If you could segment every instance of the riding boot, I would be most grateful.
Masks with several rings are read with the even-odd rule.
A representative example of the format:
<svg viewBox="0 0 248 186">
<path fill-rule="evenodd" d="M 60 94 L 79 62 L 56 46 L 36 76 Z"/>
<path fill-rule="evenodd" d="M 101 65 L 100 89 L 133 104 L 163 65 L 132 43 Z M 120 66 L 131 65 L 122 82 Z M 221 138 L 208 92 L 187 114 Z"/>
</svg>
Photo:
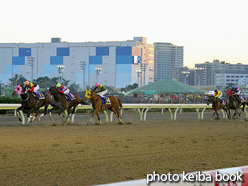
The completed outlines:
<svg viewBox="0 0 248 186">
<path fill-rule="evenodd" d="M 102 97 L 103 101 L 103 110 L 105 107 L 106 101 L 104 97 Z"/>
<path fill-rule="evenodd" d="M 242 103 L 241 97 L 239 96 L 238 95 L 239 102 Z"/>
<path fill-rule="evenodd" d="M 34 93 L 35 95 L 37 100 L 39 100 L 38 94 L 35 92 Z"/>
</svg>

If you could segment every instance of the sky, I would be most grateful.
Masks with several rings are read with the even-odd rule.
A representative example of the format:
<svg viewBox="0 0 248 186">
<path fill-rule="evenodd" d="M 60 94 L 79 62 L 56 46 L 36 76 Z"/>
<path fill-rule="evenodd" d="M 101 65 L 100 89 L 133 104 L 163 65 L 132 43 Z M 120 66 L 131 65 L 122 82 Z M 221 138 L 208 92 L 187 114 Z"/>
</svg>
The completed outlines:
<svg viewBox="0 0 248 186">
<path fill-rule="evenodd" d="M 142 36 L 147 38 L 147 42 L 151 44 L 155 42 L 168 42 L 178 46 L 184 46 L 184 65 L 194 69 L 194 63 L 203 63 L 207 61 L 211 62 L 216 59 L 234 64 L 239 63 L 248 64 L 248 0 L 155 0 L 151 1 L 145 0 L 42 0 L 0 0 L 0 43 L 24 43 L 51 42 L 51 38 L 58 37 L 63 41 L 67 42 L 110 41 L 121 41 L 132 40 L 133 38 Z"/>
</svg>

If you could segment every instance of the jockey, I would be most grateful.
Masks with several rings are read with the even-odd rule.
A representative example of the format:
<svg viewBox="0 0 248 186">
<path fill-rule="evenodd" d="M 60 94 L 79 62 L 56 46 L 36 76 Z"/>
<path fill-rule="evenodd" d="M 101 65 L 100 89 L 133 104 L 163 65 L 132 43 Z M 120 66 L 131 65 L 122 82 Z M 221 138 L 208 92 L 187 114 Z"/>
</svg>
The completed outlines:
<svg viewBox="0 0 248 186">
<path fill-rule="evenodd" d="M 37 83 L 33 83 L 28 81 L 25 81 L 24 84 L 24 86 L 28 88 L 27 90 L 34 93 L 36 95 L 36 99 L 39 99 L 38 96 L 39 95 L 35 93 L 39 90 L 39 85 Z"/>
<path fill-rule="evenodd" d="M 95 83 L 95 87 L 92 92 L 95 92 L 93 91 L 97 90 L 97 95 L 101 96 L 103 99 L 103 104 L 107 103 L 106 102 L 105 98 L 104 97 L 104 96 L 107 92 L 107 90 L 105 86 L 101 84 L 97 83 Z"/>
<path fill-rule="evenodd" d="M 231 90 L 238 99 L 241 104 L 240 92 L 240 88 L 234 85 L 232 85 L 232 89 Z"/>
<path fill-rule="evenodd" d="M 215 92 L 213 96 L 216 98 L 218 98 L 220 101 L 220 103 L 223 103 L 223 99 L 221 99 L 222 93 L 222 92 L 217 90 L 216 88 L 215 91 L 213 92 Z"/>
<path fill-rule="evenodd" d="M 59 92 L 63 93 L 64 94 L 68 94 L 70 90 L 65 86 L 60 84 L 59 82 L 56 86 Z"/>
</svg>

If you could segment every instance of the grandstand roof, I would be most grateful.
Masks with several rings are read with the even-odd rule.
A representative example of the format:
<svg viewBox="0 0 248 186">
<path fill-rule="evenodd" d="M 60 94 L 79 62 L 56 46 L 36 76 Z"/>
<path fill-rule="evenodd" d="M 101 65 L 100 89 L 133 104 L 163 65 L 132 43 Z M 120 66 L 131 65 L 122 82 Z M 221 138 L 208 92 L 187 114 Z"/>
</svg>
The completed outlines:
<svg viewBox="0 0 248 186">
<path fill-rule="evenodd" d="M 206 92 L 204 91 L 189 85 L 185 84 L 181 82 L 169 79 L 165 79 L 163 80 L 157 81 L 153 83 L 137 88 L 130 91 L 126 94 L 133 94 L 144 93 L 144 91 L 155 91 L 159 94 L 203 94 Z"/>
</svg>

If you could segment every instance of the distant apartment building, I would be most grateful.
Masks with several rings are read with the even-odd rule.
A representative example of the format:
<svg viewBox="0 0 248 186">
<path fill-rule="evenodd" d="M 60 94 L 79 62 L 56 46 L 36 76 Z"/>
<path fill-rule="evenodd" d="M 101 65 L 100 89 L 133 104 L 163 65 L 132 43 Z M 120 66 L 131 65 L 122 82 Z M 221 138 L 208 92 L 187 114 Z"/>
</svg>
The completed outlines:
<svg viewBox="0 0 248 186">
<path fill-rule="evenodd" d="M 0 79 L 5 84 L 9 83 L 9 78 L 13 78 L 16 74 L 23 75 L 26 79 L 31 80 L 46 76 L 50 78 L 61 76 L 65 79 L 81 85 L 83 84 L 83 76 L 85 76 L 85 85 L 90 87 L 94 85 L 96 81 L 105 85 L 120 88 L 137 83 L 140 78 L 141 85 L 145 85 L 154 82 L 154 48 L 153 44 L 148 44 L 145 37 L 134 37 L 133 40 L 122 41 L 92 42 L 61 42 L 61 38 L 52 38 L 51 42 L 47 43 L 0 43 Z M 137 72 L 141 70 L 141 77 L 138 77 Z M 64 70 L 59 69 L 61 65 Z M 32 62 L 28 57 L 32 57 Z M 85 70 L 82 69 L 84 65 Z"/>
<path fill-rule="evenodd" d="M 199 64 L 195 64 L 194 75 L 194 86 L 203 85 L 214 85 L 217 87 L 222 87 L 227 85 L 230 83 L 238 84 L 238 82 L 242 80 L 239 80 L 243 78 L 248 78 L 248 65 L 240 64 L 242 63 L 234 64 L 226 63 L 225 61 L 213 60 L 213 63 L 207 62 Z"/>
<path fill-rule="evenodd" d="M 243 69 L 245 70 L 233 70 L 217 71 L 216 74 L 216 86 L 219 87 L 225 86 L 231 83 L 238 85 L 238 84 L 241 85 L 241 84 L 247 86 L 248 74 L 248 70 L 246 69 L 247 70 Z"/>
<path fill-rule="evenodd" d="M 158 81 L 162 79 L 177 79 L 178 75 L 176 68 L 183 68 L 184 60 L 184 50 L 183 46 L 177 46 L 170 43 L 156 42 L 154 44 L 154 81 Z"/>
</svg>

